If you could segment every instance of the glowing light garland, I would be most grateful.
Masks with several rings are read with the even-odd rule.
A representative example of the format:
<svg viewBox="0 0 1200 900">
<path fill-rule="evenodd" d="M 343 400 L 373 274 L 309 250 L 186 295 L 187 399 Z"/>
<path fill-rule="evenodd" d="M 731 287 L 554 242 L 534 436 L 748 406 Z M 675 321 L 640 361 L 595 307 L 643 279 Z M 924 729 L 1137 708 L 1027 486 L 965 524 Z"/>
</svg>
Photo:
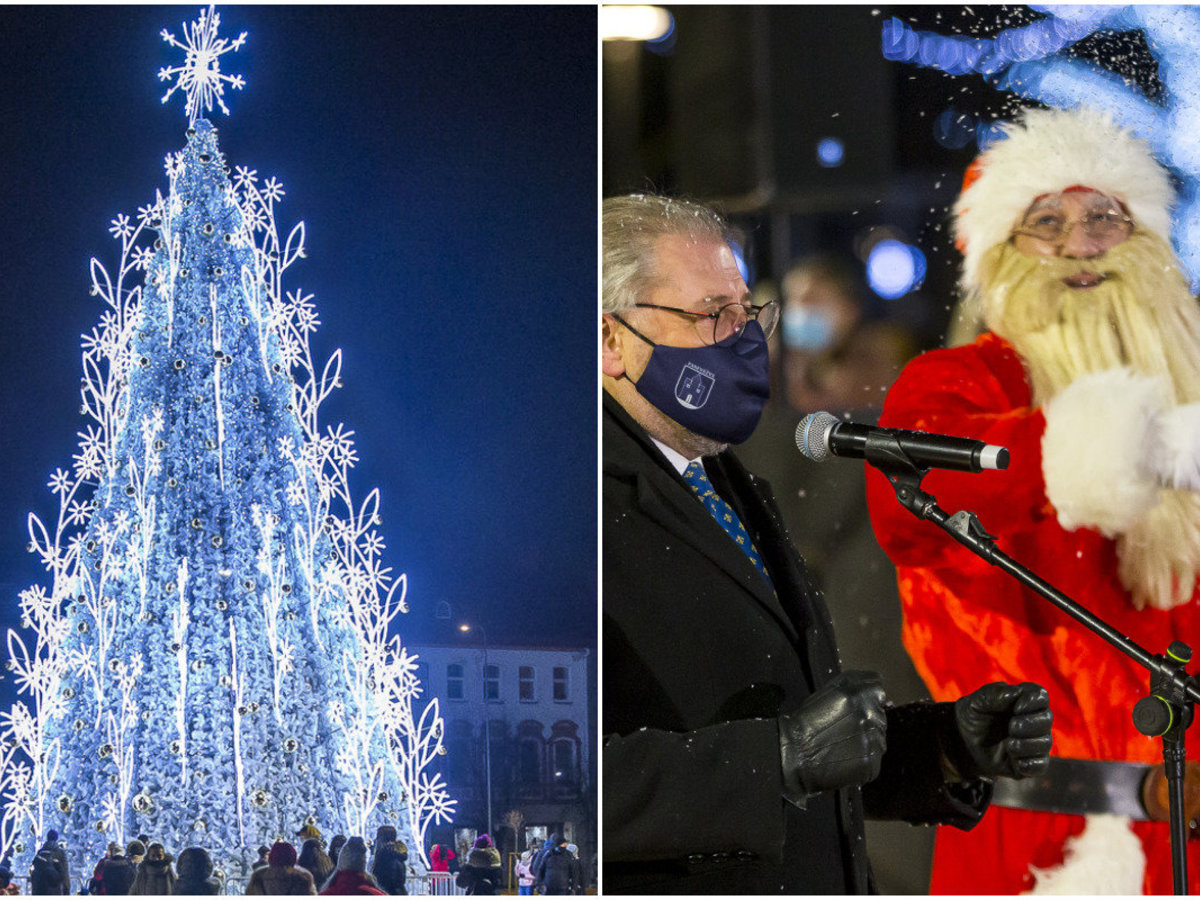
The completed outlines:
<svg viewBox="0 0 1200 900">
<path fill-rule="evenodd" d="M 231 878 L 247 878 L 257 845 L 292 836 L 307 821 L 329 832 L 369 835 L 377 824 L 396 824 L 415 861 L 422 862 L 425 829 L 455 810 L 440 776 L 426 770 L 445 749 L 437 699 L 420 709 L 416 661 L 391 630 L 398 613 L 406 612 L 405 578 L 382 565 L 378 489 L 358 503 L 347 480 L 357 458 L 351 430 L 318 425 L 318 408 L 340 383 L 341 351 L 318 366 L 308 340 L 319 324 L 311 295 L 284 287 L 284 273 L 305 254 L 303 222 L 281 239 L 274 214 L 283 186 L 240 166 L 231 182 L 212 124 L 200 118 L 189 127 L 186 148 L 166 157 L 169 192 L 109 228 L 122 249 L 114 274 L 93 258 L 91 292 L 105 305 L 98 326 L 83 338 L 82 412 L 89 417 L 70 470 L 57 469 L 49 483 L 59 511 L 49 526 L 29 515 L 30 546 L 49 572 L 50 591 L 37 584 L 20 593 L 23 630 L 8 632 L 9 667 L 23 699 L 0 715 L 0 848 L 22 871 L 48 827 L 64 835 L 74 871 L 87 871 L 109 843 L 147 832 L 176 850 L 195 843 L 210 850 Z M 210 7 L 197 30 L 217 26 Z"/>
<path fill-rule="evenodd" d="M 1196 47 L 1200 45 L 1200 10 L 1192 6 L 1086 6 L 1030 5 L 1046 18 L 1025 26 L 1011 28 L 990 39 L 947 36 L 915 30 L 893 17 L 881 29 L 884 57 L 934 68 L 956 75 L 974 72 L 985 76 L 996 88 L 1061 109 L 1084 105 L 1111 111 L 1115 120 L 1148 142 L 1157 156 L 1181 180 L 1180 202 L 1175 211 L 1173 240 L 1180 259 L 1192 277 L 1193 287 L 1200 288 L 1200 68 L 1197 64 Z M 1159 99 L 1151 100 L 1134 83 L 1099 65 L 1066 56 L 1065 49 L 1100 30 L 1142 31 L 1147 47 L 1158 63 L 1158 76 L 1164 88 Z"/>
<path fill-rule="evenodd" d="M 244 79 L 239 75 L 223 75 L 220 70 L 220 57 L 225 53 L 239 50 L 247 37 L 246 31 L 232 42 L 216 36 L 221 19 L 211 4 L 207 10 L 201 10 L 199 20 L 190 26 L 184 22 L 183 29 L 185 42 L 179 42 L 172 33 L 165 29 L 160 33 L 163 40 L 172 46 L 185 51 L 185 61 L 182 65 L 160 69 L 158 76 L 160 81 L 169 81 L 178 75 L 178 80 L 161 99 L 164 104 L 176 90 L 183 89 L 187 97 L 186 110 L 190 124 L 194 124 L 203 112 L 212 112 L 214 99 L 226 116 L 230 113 L 223 100 L 225 81 L 234 89 L 244 88 Z"/>
</svg>

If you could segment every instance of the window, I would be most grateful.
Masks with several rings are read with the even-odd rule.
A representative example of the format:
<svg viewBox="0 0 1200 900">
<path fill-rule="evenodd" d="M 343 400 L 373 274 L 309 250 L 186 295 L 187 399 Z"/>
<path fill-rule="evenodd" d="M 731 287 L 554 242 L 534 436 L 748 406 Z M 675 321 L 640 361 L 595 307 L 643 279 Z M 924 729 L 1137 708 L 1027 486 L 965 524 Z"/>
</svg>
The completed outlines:
<svg viewBox="0 0 1200 900">
<path fill-rule="evenodd" d="M 534 686 L 535 671 L 533 666 L 519 666 L 518 672 L 519 686 L 519 700 L 522 702 L 534 702 L 536 698 Z"/>
<path fill-rule="evenodd" d="M 447 667 L 447 698 L 451 700 L 461 700 L 465 699 L 464 681 L 464 667 L 460 664 L 449 664 Z"/>
<path fill-rule="evenodd" d="M 530 739 L 525 739 L 520 742 L 518 749 L 518 782 L 525 785 L 537 785 L 541 780 L 541 747 L 540 742 Z"/>
<path fill-rule="evenodd" d="M 553 667 L 553 700 L 563 702 L 569 701 L 569 688 L 568 671 L 566 667 Z"/>
<path fill-rule="evenodd" d="M 499 701 L 500 697 L 500 678 L 499 667 L 495 665 L 488 665 L 484 667 L 484 697 L 485 701 Z"/>
<path fill-rule="evenodd" d="M 575 780 L 575 746 L 573 742 L 568 740 L 559 740 L 552 743 L 552 760 L 554 768 L 553 776 L 555 784 L 564 786 L 573 784 Z"/>
</svg>

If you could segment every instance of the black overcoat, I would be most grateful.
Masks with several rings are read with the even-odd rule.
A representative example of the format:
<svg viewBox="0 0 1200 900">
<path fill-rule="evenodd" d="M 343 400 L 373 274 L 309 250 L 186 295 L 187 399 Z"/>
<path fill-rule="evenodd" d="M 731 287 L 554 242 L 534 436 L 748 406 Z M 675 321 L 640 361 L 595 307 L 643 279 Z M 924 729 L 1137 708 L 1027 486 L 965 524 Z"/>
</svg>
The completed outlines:
<svg viewBox="0 0 1200 900">
<path fill-rule="evenodd" d="M 866 893 L 872 886 L 863 837 L 864 806 L 874 817 L 972 827 L 985 809 L 991 790 L 980 781 L 944 784 L 938 742 L 953 739 L 952 705 L 923 703 L 888 709 L 888 747 L 880 777 L 865 788 L 823 793 L 809 799 L 802 810 L 783 799 L 777 714 L 793 709 L 840 670 L 831 619 L 820 594 L 787 535 L 768 485 L 747 472 L 729 450 L 703 462 L 715 489 L 736 509 L 771 574 L 773 589 L 715 521 L 640 426 L 606 392 L 603 416 L 602 586 L 603 590 L 603 889 L 605 893 Z"/>
</svg>

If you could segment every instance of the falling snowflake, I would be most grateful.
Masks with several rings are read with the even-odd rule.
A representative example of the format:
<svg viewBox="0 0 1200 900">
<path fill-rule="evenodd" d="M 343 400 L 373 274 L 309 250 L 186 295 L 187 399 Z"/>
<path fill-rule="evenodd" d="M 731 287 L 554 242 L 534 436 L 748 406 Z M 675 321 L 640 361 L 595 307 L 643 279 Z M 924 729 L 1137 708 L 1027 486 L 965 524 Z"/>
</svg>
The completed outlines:
<svg viewBox="0 0 1200 900">
<path fill-rule="evenodd" d="M 185 42 L 181 42 L 165 28 L 161 33 L 163 40 L 186 53 L 185 61 L 182 65 L 160 69 L 158 75 L 159 81 L 169 81 L 177 75 L 178 79 L 161 99 L 164 104 L 177 89 L 183 88 L 187 97 L 186 111 L 190 124 L 194 124 L 201 114 L 212 110 L 214 99 L 224 114 L 230 115 L 223 99 L 225 81 L 234 89 L 241 89 L 245 84 L 241 75 L 224 75 L 220 69 L 220 56 L 227 52 L 239 50 L 248 35 L 243 31 L 235 41 L 216 37 L 221 18 L 211 4 L 206 11 L 202 8 L 198 22 L 183 24 Z"/>
</svg>

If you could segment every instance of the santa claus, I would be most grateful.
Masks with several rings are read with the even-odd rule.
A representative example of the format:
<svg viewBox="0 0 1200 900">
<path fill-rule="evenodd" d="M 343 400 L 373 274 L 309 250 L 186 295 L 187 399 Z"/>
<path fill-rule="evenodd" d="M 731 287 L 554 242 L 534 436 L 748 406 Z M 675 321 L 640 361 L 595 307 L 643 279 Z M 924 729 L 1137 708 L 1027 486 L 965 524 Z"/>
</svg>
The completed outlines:
<svg viewBox="0 0 1200 900">
<path fill-rule="evenodd" d="M 881 425 L 973 437 L 1010 449 L 1009 469 L 978 474 L 933 471 L 922 484 L 948 512 L 974 511 L 1002 549 L 1152 652 L 1164 652 L 1172 640 L 1200 643 L 1200 404 L 1200 312 L 1168 242 L 1173 188 L 1146 145 L 1100 112 L 1031 109 L 972 165 L 955 211 L 956 237 L 964 255 L 962 286 L 989 329 L 972 344 L 928 353 L 910 363 L 887 395 Z M 992 810 L 972 832 L 938 831 L 931 890 L 935 893 L 1172 893 L 1171 860 L 1160 743 L 1136 731 L 1130 710 L 1148 691 L 1149 673 L 1074 620 L 903 509 L 883 477 L 871 471 L 867 494 L 877 538 L 897 566 L 907 648 L 935 699 L 951 699 L 988 680 L 1035 681 L 1048 687 L 1054 716 L 1054 756 L 1048 776 L 1026 785 L 998 778 Z M 1190 890 L 1200 890 L 1200 841 L 1188 841 Z M 1189 769 L 1189 819 L 1200 811 L 1200 797 Z M 1200 736 L 1188 735 L 1189 759 L 1199 759 Z"/>
</svg>

